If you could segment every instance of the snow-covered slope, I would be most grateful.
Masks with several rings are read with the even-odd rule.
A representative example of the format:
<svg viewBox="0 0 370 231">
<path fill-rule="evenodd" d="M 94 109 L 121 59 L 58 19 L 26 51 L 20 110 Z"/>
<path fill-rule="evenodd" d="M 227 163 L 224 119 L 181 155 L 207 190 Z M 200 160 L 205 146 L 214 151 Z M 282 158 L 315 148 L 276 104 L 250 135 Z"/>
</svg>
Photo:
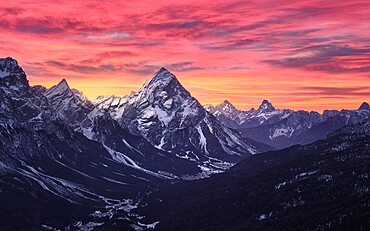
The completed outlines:
<svg viewBox="0 0 370 231">
<path fill-rule="evenodd" d="M 25 72 L 13 58 L 0 59 L 0 68 L 4 74 L 0 80 L 0 97 L 1 101 L 0 114 L 0 155 L 2 174 L 15 174 L 23 185 L 36 184 L 59 197 L 79 200 L 86 193 L 76 190 L 76 196 L 69 186 L 63 185 L 61 177 L 72 177 L 66 181 L 80 180 L 88 175 L 92 178 L 96 178 L 96 184 L 103 184 L 107 180 L 98 181 L 101 176 L 118 181 L 127 182 L 133 180 L 131 176 L 117 178 L 111 171 L 115 171 L 120 168 L 127 173 L 131 172 L 143 176 L 153 177 L 139 170 L 123 164 L 113 162 L 110 154 L 101 143 L 89 139 L 75 129 L 77 122 L 85 120 L 73 117 L 73 111 L 79 115 L 82 107 L 78 107 L 73 103 L 79 103 L 64 80 L 55 87 L 46 92 L 39 87 L 33 88 L 29 87 Z M 112 170 L 106 171 L 104 165 L 110 166 Z M 105 171 L 101 175 L 93 175 L 101 171 Z M 87 180 L 85 187 L 92 186 Z M 74 178 L 73 172 L 81 176 Z M 53 177 L 58 177 L 57 184 Z M 72 117 L 76 123 L 72 123 Z M 92 167 L 93 161 L 96 166 Z"/>
<path fill-rule="evenodd" d="M 365 101 L 358 110 L 325 110 L 322 115 L 315 111 L 310 112 L 302 110 L 296 111 L 288 109 L 275 109 L 269 101 L 263 100 L 262 104 L 257 110 L 253 109 L 246 111 L 239 110 L 226 101 L 215 107 L 208 105 L 204 106 L 208 111 L 215 115 L 220 122 L 225 125 L 240 131 L 243 137 L 248 137 L 273 146 L 277 148 L 283 148 L 295 144 L 307 144 L 316 140 L 325 138 L 327 134 L 347 125 L 355 124 L 361 121 L 369 120 L 370 116 L 370 112 L 368 104 Z"/>
<path fill-rule="evenodd" d="M 212 114 L 222 123 L 229 127 L 237 129 L 243 128 L 247 128 L 259 126 L 266 123 L 270 123 L 280 120 L 289 116 L 293 111 L 288 109 L 275 109 L 271 103 L 267 100 L 263 100 L 260 106 L 257 110 L 253 108 L 248 111 L 243 111 L 238 109 L 228 101 L 226 99 L 224 102 L 214 107 L 211 105 L 205 105 L 204 108 Z"/>
<path fill-rule="evenodd" d="M 64 79 L 56 85 L 45 91 L 43 94 L 48 100 L 51 106 L 60 119 L 67 123 L 74 129 L 78 131 L 82 131 L 87 137 L 92 138 L 91 128 L 93 121 L 94 117 L 104 115 L 100 110 L 96 109 L 92 103 L 81 93 L 77 90 L 70 88 L 66 80 Z"/>
<path fill-rule="evenodd" d="M 133 93 L 129 96 L 120 99 L 113 97 L 104 98 L 100 97 L 94 103 L 100 108 L 104 108 L 110 111 L 111 115 L 120 121 L 121 126 L 128 128 L 132 134 L 141 135 L 147 140 L 159 149 L 175 154 L 178 158 L 185 159 L 199 164 L 203 170 L 214 168 L 216 171 L 227 168 L 232 163 L 251 155 L 262 151 L 262 149 L 243 140 L 237 132 L 222 125 L 200 105 L 180 83 L 175 76 L 165 69 L 162 68 L 154 75 L 141 87 L 137 93 Z"/>
<path fill-rule="evenodd" d="M 0 58 L 0 70 L 1 74 L 0 83 L 0 122 L 10 124 L 27 122 L 38 128 L 45 119 L 46 118 L 53 119 L 53 115 L 50 113 L 47 100 L 45 97 L 39 97 L 34 94 L 28 83 L 25 72 L 23 70 L 13 58 Z"/>
<path fill-rule="evenodd" d="M 82 133 L 89 139 L 100 142 L 103 146 L 110 154 L 112 158 L 122 164 L 160 178 L 169 179 L 178 178 L 184 175 L 197 175 L 200 171 L 196 164 L 182 159 L 176 158 L 175 154 L 165 155 L 166 152 L 155 147 L 140 135 L 130 133 L 124 126 L 120 126 L 114 118 L 114 114 L 110 115 L 108 112 L 113 108 L 120 110 L 119 103 L 121 98 L 113 97 L 104 98 L 98 106 L 94 106 L 83 94 L 74 89 L 70 89 L 66 80 L 62 80 L 60 83 L 45 91 L 43 95 L 47 97 L 52 108 L 61 120 L 76 131 Z M 100 107 L 107 101 L 109 102 L 110 107 Z"/>
<path fill-rule="evenodd" d="M 113 95 L 111 96 L 100 96 L 92 102 L 96 107 L 102 110 L 110 112 L 113 118 L 118 119 L 119 119 L 122 114 L 123 106 L 127 103 L 128 99 L 128 97 L 118 97 Z"/>
<path fill-rule="evenodd" d="M 90 137 L 80 130 L 86 120 L 96 108 L 76 91 L 70 89 L 65 81 L 48 90 L 41 87 L 29 87 L 25 72 L 13 58 L 0 59 L 0 68 L 2 75 L 0 82 L 0 197 L 1 216 L 0 221 L 4 229 L 15 230 L 42 230 L 42 224 L 55 224 L 61 230 L 66 226 L 84 217 L 98 209 L 104 209 L 113 218 L 118 210 L 125 218 L 127 214 L 123 208 L 131 206 L 129 198 L 134 198 L 143 193 L 154 189 L 158 183 L 173 179 L 186 174 L 196 174 L 200 171 L 197 165 L 175 157 L 168 157 L 164 151 L 156 149 L 142 137 L 133 135 L 123 128 L 107 114 L 100 116 L 91 117 L 89 127 L 96 136 Z M 57 205 L 58 209 L 57 214 L 53 213 Z M 2 223 L 9 218 L 11 223 Z"/>
</svg>

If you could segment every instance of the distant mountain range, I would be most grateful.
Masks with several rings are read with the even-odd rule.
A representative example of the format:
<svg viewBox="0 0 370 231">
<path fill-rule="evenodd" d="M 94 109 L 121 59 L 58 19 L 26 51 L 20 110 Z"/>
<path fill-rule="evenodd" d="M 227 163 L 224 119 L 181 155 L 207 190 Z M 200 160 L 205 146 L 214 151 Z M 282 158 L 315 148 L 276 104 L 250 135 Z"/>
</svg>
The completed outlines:
<svg viewBox="0 0 370 231">
<path fill-rule="evenodd" d="M 189 180 L 206 177 L 213 173 L 223 172 L 239 161 L 259 152 L 267 151 L 266 145 L 242 139 L 237 132 L 222 125 L 210 114 L 183 88 L 174 75 L 161 68 L 138 92 L 127 97 L 126 105 L 109 103 L 107 110 L 107 100 L 91 102 L 80 92 L 70 88 L 65 79 L 49 89 L 41 86 L 29 86 L 26 74 L 13 58 L 0 59 L 0 162 L 1 188 L 0 192 L 1 224 L 7 224 L 6 220 L 11 219 L 10 227 L 19 229 L 39 230 L 42 225 L 52 224 L 60 228 L 82 218 L 81 209 L 85 217 L 96 209 L 111 207 L 106 213 L 112 214 L 118 211 L 129 211 L 130 206 L 134 208 L 133 199 L 144 193 L 153 191 L 160 183 L 182 179 Z M 67 209 L 52 213 L 54 202 Z M 93 224 L 80 222 L 75 226 L 79 229 Z M 22 204 L 15 201 L 23 201 L 28 207 L 22 210 Z M 34 209 L 42 213 L 33 213 Z M 66 213 L 72 210 L 77 213 Z"/>
<path fill-rule="evenodd" d="M 252 109 L 248 111 L 243 111 L 238 109 L 227 100 L 222 103 L 214 107 L 210 105 L 205 105 L 204 108 L 212 114 L 224 125 L 239 131 L 243 138 L 252 138 L 256 140 L 270 145 L 276 148 L 284 148 L 296 144 L 307 144 L 320 139 L 324 139 L 330 133 L 347 125 L 355 124 L 359 122 L 369 120 L 370 116 L 370 109 L 369 104 L 365 102 L 356 110 L 325 110 L 323 114 L 313 111 L 310 112 L 302 110 L 296 111 L 288 109 L 276 109 L 269 101 L 264 100 L 258 109 Z"/>
<path fill-rule="evenodd" d="M 240 111 L 226 101 L 217 107 L 202 106 L 180 83 L 172 73 L 161 67 L 138 91 L 124 97 L 100 97 L 91 102 L 78 90 L 70 88 L 66 80 L 62 80 L 56 85 L 48 89 L 42 86 L 29 86 L 26 74 L 15 59 L 7 58 L 0 59 L 0 230 L 91 230 L 96 229 L 115 230 L 148 230 L 159 224 L 156 220 L 148 219 L 157 217 L 146 212 L 153 209 L 150 194 L 179 182 L 208 178 L 213 174 L 225 172 L 226 180 L 225 187 L 233 188 L 234 179 L 228 178 L 235 173 L 235 182 L 244 183 L 243 173 L 248 180 L 265 168 L 263 162 L 248 164 L 272 155 L 277 164 L 286 159 L 306 156 L 306 148 L 321 158 L 318 152 L 330 150 L 352 156 L 350 151 L 367 153 L 369 105 L 364 103 L 359 110 L 328 111 L 321 115 L 315 112 L 284 110 L 275 109 L 268 101 L 264 101 L 258 110 Z M 274 148 L 325 138 L 326 134 L 336 130 L 328 140 L 305 146 L 297 146 L 271 153 Z M 268 184 L 292 176 L 275 173 L 260 179 Z M 212 197 L 209 201 L 221 197 L 216 196 L 217 186 L 210 184 L 217 176 L 209 181 L 195 181 L 211 187 L 207 190 Z M 309 163 L 305 160 L 292 166 L 294 174 L 317 163 Z M 143 200 L 151 202 L 144 214 L 136 208 L 147 206 Z M 261 209 L 259 217 L 271 217 L 267 210 Z M 257 192 L 263 189 L 261 181 L 254 181 Z M 243 162 L 228 172 L 231 167 L 245 159 L 252 162 Z M 194 192 L 194 197 L 203 200 L 204 196 L 198 198 L 198 192 Z M 274 164 L 266 162 L 272 172 Z M 166 226 L 167 218 L 160 221 Z M 207 204 L 206 209 L 216 209 Z M 367 160 L 366 154 L 363 158 L 364 165 Z M 282 209 L 278 207 L 272 214 Z M 253 210 L 253 217 L 258 213 Z M 255 200 L 259 197 L 249 197 Z M 352 124 L 342 129 L 337 129 Z"/>
</svg>

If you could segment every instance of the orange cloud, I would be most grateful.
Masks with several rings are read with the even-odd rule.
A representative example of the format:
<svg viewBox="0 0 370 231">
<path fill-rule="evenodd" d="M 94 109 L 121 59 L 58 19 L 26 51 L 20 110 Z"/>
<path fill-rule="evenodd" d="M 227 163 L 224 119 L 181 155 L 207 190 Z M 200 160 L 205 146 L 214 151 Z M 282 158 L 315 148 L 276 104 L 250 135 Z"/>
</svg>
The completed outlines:
<svg viewBox="0 0 370 231">
<path fill-rule="evenodd" d="M 67 79 L 72 87 L 80 88 L 90 99 L 100 95 L 115 94 L 121 96 L 137 90 L 156 70 L 163 66 L 175 73 L 186 88 L 203 103 L 217 104 L 227 98 L 240 108 L 257 107 L 262 99 L 268 98 L 276 107 L 313 110 L 351 108 L 357 108 L 361 102 L 369 100 L 370 90 L 362 87 L 370 86 L 370 22 L 370 2 L 357 0 L 340 2 L 332 0 L 296 1 L 232 1 L 222 2 L 191 0 L 184 3 L 168 0 L 159 1 L 154 5 L 145 0 L 131 2 L 123 1 L 73 1 L 67 0 L 53 1 L 33 0 L 25 1 L 16 0 L 8 2 L 6 7 L 0 7 L 0 50 L 2 55 L 16 58 L 28 73 L 31 84 L 51 86 L 63 78 Z"/>
</svg>

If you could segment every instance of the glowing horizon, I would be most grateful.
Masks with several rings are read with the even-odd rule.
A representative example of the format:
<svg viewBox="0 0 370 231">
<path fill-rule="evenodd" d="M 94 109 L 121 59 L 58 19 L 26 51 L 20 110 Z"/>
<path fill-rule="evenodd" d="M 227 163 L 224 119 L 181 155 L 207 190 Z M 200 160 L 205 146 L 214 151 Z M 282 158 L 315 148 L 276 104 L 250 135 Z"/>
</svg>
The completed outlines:
<svg viewBox="0 0 370 231">
<path fill-rule="evenodd" d="M 173 73 L 190 93 L 202 103 L 216 105 L 227 99 L 237 107 L 244 110 L 258 107 L 263 99 L 267 99 L 277 108 L 313 110 L 321 112 L 325 109 L 357 109 L 363 101 L 368 101 L 370 92 L 370 2 L 360 0 L 348 2 L 340 2 L 331 0 L 297 1 L 196 1 L 192 0 L 185 3 L 167 0 L 152 4 L 148 1 L 123 2 L 119 1 L 80 1 L 57 0 L 51 3 L 45 0 L 15 0 L 0 8 L 0 45 L 1 57 L 14 57 L 25 70 L 31 85 L 53 86 L 65 77 L 71 87 L 83 92 L 91 100 L 100 95 L 112 95 L 123 96 L 138 90 L 147 79 L 163 66 Z"/>
</svg>

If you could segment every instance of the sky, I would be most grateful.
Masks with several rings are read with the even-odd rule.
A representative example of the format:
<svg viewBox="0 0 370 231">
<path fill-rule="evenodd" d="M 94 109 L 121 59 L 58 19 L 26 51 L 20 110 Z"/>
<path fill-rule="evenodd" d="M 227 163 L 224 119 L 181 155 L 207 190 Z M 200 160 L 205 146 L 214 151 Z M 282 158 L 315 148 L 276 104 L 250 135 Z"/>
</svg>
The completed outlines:
<svg viewBox="0 0 370 231">
<path fill-rule="evenodd" d="M 0 57 L 15 57 L 26 72 L 31 85 L 53 86 L 65 77 L 71 87 L 79 89 L 91 100 L 102 94 L 123 96 L 135 91 L 162 66 L 175 74 L 184 87 L 203 104 L 217 104 L 227 99 L 240 109 L 258 107 L 263 99 L 268 99 L 275 107 L 321 111 L 325 109 L 356 109 L 364 101 L 369 101 L 370 91 L 370 0 L 337 1 L 328 0 L 293 1 L 289 0 L 243 1 L 191 0 L 184 1 L 138 0 L 134 1 L 102 0 L 10 0 L 0 6 Z"/>
</svg>

